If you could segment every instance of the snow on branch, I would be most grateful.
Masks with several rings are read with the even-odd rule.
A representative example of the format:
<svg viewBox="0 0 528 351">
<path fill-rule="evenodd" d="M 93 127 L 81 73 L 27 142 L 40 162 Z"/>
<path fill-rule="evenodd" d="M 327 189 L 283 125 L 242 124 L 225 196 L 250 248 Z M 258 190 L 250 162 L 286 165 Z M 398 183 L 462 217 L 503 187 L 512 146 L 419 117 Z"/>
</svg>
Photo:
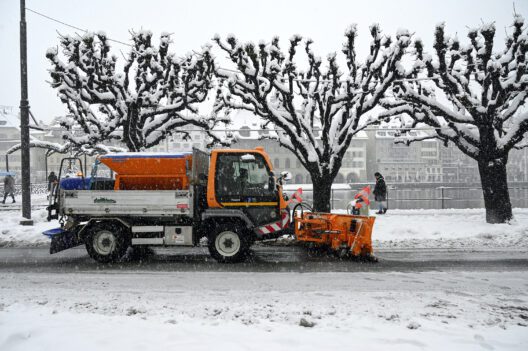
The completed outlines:
<svg viewBox="0 0 528 351">
<path fill-rule="evenodd" d="M 73 144 L 93 146 L 109 140 L 120 140 L 132 151 L 141 150 L 155 145 L 172 133 L 177 133 L 182 126 L 191 125 L 210 131 L 217 121 L 215 116 L 198 116 L 196 104 L 203 102 L 212 86 L 214 66 L 209 46 L 203 47 L 200 53 L 179 58 L 169 52 L 170 34 L 162 33 L 157 46 L 153 42 L 152 32 L 143 30 L 138 32 L 131 31 L 133 46 L 129 53 L 123 56 L 125 60 L 123 67 L 118 63 L 118 57 L 110 53 L 110 46 L 104 33 L 87 33 L 82 36 L 60 36 L 61 55 L 57 48 L 48 49 L 46 56 L 52 64 L 50 74 L 52 79 L 51 86 L 57 90 L 59 98 L 67 106 L 70 116 L 61 121 L 61 125 L 69 130 L 81 129 L 83 133 L 80 137 L 70 132 L 67 137 Z"/>
<path fill-rule="evenodd" d="M 216 109 L 220 110 L 241 109 L 250 111 L 264 120 L 269 127 L 280 131 L 273 135 L 283 146 L 292 151 L 310 173 L 314 181 L 323 177 L 333 180 L 341 166 L 341 161 L 355 134 L 377 120 L 365 117 L 378 103 L 394 80 L 401 76 L 402 70 L 399 63 L 411 42 L 411 34 L 405 30 L 399 30 L 395 39 L 382 35 L 378 24 L 370 26 L 371 42 L 370 53 L 363 63 L 358 60 L 355 51 L 357 28 L 354 24 L 345 30 L 345 39 L 341 52 L 346 58 L 346 68 L 339 67 L 336 53 L 331 53 L 324 60 L 312 51 L 312 40 L 294 34 L 289 40 L 285 51 L 281 48 L 279 38 L 274 38 L 269 42 L 243 43 L 232 34 L 223 40 L 217 35 L 213 40 L 227 55 L 234 66 L 228 69 L 217 66 L 216 73 L 222 84 L 217 93 Z M 297 57 L 302 54 L 306 57 L 308 65 L 300 68 Z"/>
<path fill-rule="evenodd" d="M 387 109 L 383 117 L 404 113 L 411 117 L 415 123 L 422 123 L 437 128 L 436 136 L 443 140 L 452 142 L 473 159 L 496 159 L 504 157 L 524 139 L 528 130 L 528 114 L 522 111 L 528 99 L 528 77 L 527 64 L 528 38 L 524 18 L 520 15 L 515 15 L 511 32 L 507 35 L 505 48 L 500 52 L 494 52 L 495 24 L 489 23 L 468 31 L 466 43 L 461 43 L 457 36 L 447 36 L 444 23 L 437 25 L 434 35 L 434 57 L 424 53 L 421 41 L 417 39 L 414 44 L 415 58 L 413 69 L 406 73 L 406 79 L 396 81 L 392 89 L 395 98 L 383 98 L 382 105 Z"/>
<path fill-rule="evenodd" d="M 61 153 L 66 153 L 70 149 L 71 145 L 70 143 L 61 144 L 57 143 L 42 141 L 30 141 L 29 143 L 29 147 L 32 148 L 40 148 L 50 150 L 54 152 Z M 7 150 L 6 153 L 8 155 L 13 153 L 21 149 L 21 144 L 16 144 Z"/>
<path fill-rule="evenodd" d="M 112 152 L 122 152 L 127 150 L 119 147 L 109 146 L 102 144 L 97 144 L 89 147 L 84 145 L 79 147 L 69 142 L 62 144 L 44 141 L 33 140 L 29 142 L 29 148 L 39 148 L 48 150 L 48 153 L 57 153 L 64 154 L 72 151 L 76 154 L 85 154 L 89 155 L 100 154 L 104 154 Z M 11 154 L 21 149 L 21 144 L 16 144 L 6 151 L 7 155 Z"/>
</svg>

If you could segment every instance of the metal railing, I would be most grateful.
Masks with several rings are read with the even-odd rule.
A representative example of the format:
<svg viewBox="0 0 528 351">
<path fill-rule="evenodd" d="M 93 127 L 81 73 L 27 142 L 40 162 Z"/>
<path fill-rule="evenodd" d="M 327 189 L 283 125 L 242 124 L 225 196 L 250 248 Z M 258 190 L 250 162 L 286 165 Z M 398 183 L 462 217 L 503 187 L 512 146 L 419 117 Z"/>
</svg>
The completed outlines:
<svg viewBox="0 0 528 351">
<path fill-rule="evenodd" d="M 445 186 L 402 183 L 403 184 L 388 184 L 388 207 L 394 209 L 437 209 L 456 208 L 460 209 L 465 208 L 484 208 L 484 202 L 481 186 Z M 346 209 L 349 202 L 353 199 L 355 194 L 361 189 L 368 184 L 352 184 L 349 189 L 332 189 L 331 200 L 332 209 Z M 528 208 L 528 186 L 524 183 L 519 185 L 514 185 L 509 187 L 510 199 L 513 207 Z M 31 194 L 46 194 L 48 191 L 48 183 L 31 183 Z M 313 203 L 313 195 L 311 189 L 303 189 L 302 200 L 309 203 Z M 20 195 L 21 191 L 21 184 L 15 184 L 15 195 Z M 0 184 L 0 188 L 3 195 L 3 186 Z M 286 193 L 290 194 L 294 192 L 290 190 Z"/>
<path fill-rule="evenodd" d="M 36 194 L 44 194 L 48 193 L 48 183 L 32 183 L 30 184 L 31 194 L 35 195 Z M 20 195 L 21 193 L 21 184 L 15 184 L 15 195 Z M 0 188 L 3 195 L 3 185 L 4 184 L 0 185 Z"/>
<path fill-rule="evenodd" d="M 423 184 L 388 184 L 388 196 L 387 203 L 389 208 L 394 209 L 442 209 L 453 208 L 457 209 L 470 208 L 484 208 L 484 203 L 482 190 L 481 186 L 441 186 L 430 184 L 424 186 Z M 331 205 L 332 209 L 346 209 L 349 202 L 354 199 L 354 195 L 367 184 L 353 184 L 351 189 L 332 189 L 331 198 Z M 528 208 L 528 185 L 523 185 L 518 186 L 514 185 L 509 187 L 510 200 L 513 207 Z M 313 203 L 313 194 L 311 189 L 303 189 L 303 202 Z M 371 195 L 371 207 L 375 207 L 374 199 Z M 286 193 L 293 192 L 291 190 Z"/>
</svg>

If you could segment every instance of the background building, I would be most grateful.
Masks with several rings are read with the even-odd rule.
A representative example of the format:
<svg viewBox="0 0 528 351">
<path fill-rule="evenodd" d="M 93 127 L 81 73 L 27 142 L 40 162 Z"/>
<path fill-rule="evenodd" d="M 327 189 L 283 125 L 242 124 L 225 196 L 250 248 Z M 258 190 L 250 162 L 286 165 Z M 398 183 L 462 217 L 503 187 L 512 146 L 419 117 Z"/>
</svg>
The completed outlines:
<svg viewBox="0 0 528 351">
<path fill-rule="evenodd" d="M 21 152 L 19 151 L 10 154 L 6 160 L 7 150 L 20 143 L 20 120 L 16 111 L 13 107 L 5 106 L 0 106 L 0 170 L 6 170 L 8 165 L 9 170 L 15 173 L 15 179 L 17 183 L 20 182 L 19 176 L 21 172 Z M 44 150 L 31 148 L 30 152 L 31 182 L 40 182 L 46 179 Z M 41 140 L 42 136 L 44 132 L 36 130 L 30 130 L 30 140 Z"/>
<path fill-rule="evenodd" d="M 232 118 L 234 122 L 230 126 L 234 140 L 233 147 L 251 149 L 261 145 L 270 156 L 274 168 L 276 172 L 288 171 L 292 173 L 292 182 L 298 184 L 311 183 L 311 178 L 308 172 L 304 168 L 294 153 L 283 147 L 275 140 L 266 138 L 271 136 L 272 131 L 262 130 L 260 124 L 260 119 L 247 111 L 240 111 Z M 366 181 L 367 177 L 366 159 L 367 155 L 367 134 L 364 132 L 359 132 L 350 145 L 343 159 L 342 166 L 339 173 L 335 179 L 335 183 L 345 183 Z"/>
<path fill-rule="evenodd" d="M 467 184 L 480 182 L 477 163 L 451 144 L 446 147 L 438 140 L 425 140 L 412 143 L 408 146 L 404 144 L 395 144 L 396 129 L 387 123 L 358 133 L 353 139 L 344 157 L 340 171 L 335 180 L 335 184 L 374 182 L 373 174 L 377 171 L 381 172 L 389 183 L 438 183 L 449 184 L 454 183 Z M 220 135 L 233 139 L 232 147 L 251 149 L 261 145 L 267 151 L 277 172 L 288 170 L 292 173 L 292 184 L 311 184 L 311 177 L 294 154 L 269 137 L 273 131 L 260 129 L 261 120 L 248 111 L 237 111 L 233 118 L 233 122 Z M 195 148 L 205 150 L 211 141 L 207 134 L 192 127 L 186 127 L 186 134 L 176 133 L 147 151 L 158 152 L 187 152 Z M 20 137 L 20 121 L 16 109 L 0 105 L 0 170 L 5 170 L 6 150 L 19 143 Z M 31 182 L 45 182 L 50 171 L 58 173 L 61 161 L 67 154 L 52 153 L 48 155 L 45 149 L 31 148 Z M 508 165 L 508 178 L 510 182 L 528 181 L 528 149 L 511 150 Z M 55 121 L 44 127 L 44 131 L 31 129 L 30 139 L 63 144 L 66 130 Z M 20 174 L 20 151 L 9 155 L 9 169 Z M 95 156 L 80 155 L 86 166 L 86 174 L 90 173 Z M 427 131 L 412 131 L 416 135 Z M 112 146 L 122 146 L 114 142 Z"/>
</svg>

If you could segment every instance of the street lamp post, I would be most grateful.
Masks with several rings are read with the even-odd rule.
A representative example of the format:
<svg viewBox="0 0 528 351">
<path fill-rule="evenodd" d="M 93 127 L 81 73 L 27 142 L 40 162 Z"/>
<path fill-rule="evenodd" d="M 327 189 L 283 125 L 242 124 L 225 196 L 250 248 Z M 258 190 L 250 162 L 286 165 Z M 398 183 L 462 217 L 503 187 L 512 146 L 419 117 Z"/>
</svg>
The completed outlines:
<svg viewBox="0 0 528 351">
<path fill-rule="evenodd" d="M 21 123 L 21 166 L 22 188 L 22 219 L 20 224 L 25 225 L 32 225 L 31 214 L 30 174 L 29 130 L 29 109 L 28 94 L 27 71 L 27 38 L 25 14 L 25 0 L 20 0 L 20 61 L 21 83 L 20 119 Z"/>
</svg>

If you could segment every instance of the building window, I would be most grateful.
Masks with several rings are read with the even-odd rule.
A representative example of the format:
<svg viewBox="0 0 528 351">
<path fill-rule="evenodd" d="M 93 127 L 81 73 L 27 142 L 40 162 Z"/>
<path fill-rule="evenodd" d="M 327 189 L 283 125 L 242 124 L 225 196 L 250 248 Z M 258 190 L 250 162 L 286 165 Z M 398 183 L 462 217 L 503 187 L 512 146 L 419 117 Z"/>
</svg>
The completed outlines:
<svg viewBox="0 0 528 351">
<path fill-rule="evenodd" d="M 288 169 L 291 167 L 290 163 L 290 159 L 288 158 L 286 158 L 285 161 L 285 168 Z"/>
<path fill-rule="evenodd" d="M 298 184 L 302 184 L 303 182 L 303 176 L 301 174 L 297 174 L 295 177 L 295 183 Z"/>
<path fill-rule="evenodd" d="M 334 183 L 340 184 L 345 182 L 345 180 L 344 176 L 340 173 L 338 173 L 334 180 Z"/>
<path fill-rule="evenodd" d="M 353 172 L 348 174 L 346 179 L 347 183 L 350 183 L 359 182 L 359 177 L 355 172 L 354 174 Z"/>
<path fill-rule="evenodd" d="M 275 158 L 274 161 L 274 168 L 280 168 L 280 160 L 277 158 Z"/>
</svg>

